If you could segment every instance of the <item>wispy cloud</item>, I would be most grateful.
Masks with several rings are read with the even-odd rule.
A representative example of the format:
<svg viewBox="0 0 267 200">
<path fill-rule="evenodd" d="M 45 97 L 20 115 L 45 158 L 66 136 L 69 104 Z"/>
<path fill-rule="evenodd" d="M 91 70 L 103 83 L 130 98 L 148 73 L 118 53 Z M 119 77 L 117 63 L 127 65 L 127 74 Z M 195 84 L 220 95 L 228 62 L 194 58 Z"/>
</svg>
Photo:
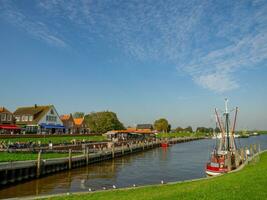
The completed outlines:
<svg viewBox="0 0 267 200">
<path fill-rule="evenodd" d="M 160 0 L 156 1 L 152 0 L 141 1 L 137 0 L 126 1 L 122 0 L 113 1 L 61 0 L 37 1 L 32 6 L 36 12 L 28 12 L 14 2 L 2 0 L 1 16 L 13 24 L 24 29 L 33 36 L 50 44 L 63 47 L 70 45 L 74 47 L 78 40 L 85 44 L 94 42 L 96 40 L 102 40 L 109 46 L 115 45 L 123 50 L 125 55 L 141 60 L 152 60 L 176 65 L 179 71 L 190 76 L 194 82 L 204 88 L 217 92 L 222 93 L 242 87 L 242 83 L 238 81 L 237 71 L 248 69 L 252 69 L 267 60 L 267 1 L 221 1 L 215 2 L 210 0 L 202 1 L 193 0 L 187 1 Z M 71 29 L 71 34 L 65 30 L 66 25 Z"/>
<path fill-rule="evenodd" d="M 62 47 L 66 47 L 68 46 L 64 40 L 62 39 L 52 30 L 44 23 L 35 19 L 31 18 L 31 16 L 27 16 L 12 4 L 11 1 L 6 1 L 2 0 L 0 10 L 1 12 L 0 17 L 4 18 L 9 22 L 25 31 L 36 38 L 37 39 L 44 41 L 49 44 L 55 46 Z"/>
</svg>

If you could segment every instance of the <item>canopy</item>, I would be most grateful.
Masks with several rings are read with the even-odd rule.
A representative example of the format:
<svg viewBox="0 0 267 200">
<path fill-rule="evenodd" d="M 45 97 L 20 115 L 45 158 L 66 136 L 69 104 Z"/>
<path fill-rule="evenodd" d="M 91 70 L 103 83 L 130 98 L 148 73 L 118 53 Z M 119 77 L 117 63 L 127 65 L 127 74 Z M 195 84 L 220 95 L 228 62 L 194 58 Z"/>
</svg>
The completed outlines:
<svg viewBox="0 0 267 200">
<path fill-rule="evenodd" d="M 50 129 L 54 128 L 55 129 L 64 129 L 65 127 L 64 126 L 59 124 L 55 125 L 51 124 L 41 124 L 42 129 L 43 128 Z"/>
<path fill-rule="evenodd" d="M 18 130 L 21 128 L 17 127 L 19 126 L 6 124 L 4 125 L 0 125 L 0 129 L 13 130 Z"/>
</svg>

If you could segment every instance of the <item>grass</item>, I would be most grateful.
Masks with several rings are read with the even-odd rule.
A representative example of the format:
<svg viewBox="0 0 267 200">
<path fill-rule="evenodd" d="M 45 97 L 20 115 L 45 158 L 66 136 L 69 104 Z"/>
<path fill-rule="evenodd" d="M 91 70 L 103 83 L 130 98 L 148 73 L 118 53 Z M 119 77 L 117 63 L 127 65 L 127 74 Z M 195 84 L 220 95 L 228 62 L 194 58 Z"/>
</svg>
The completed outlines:
<svg viewBox="0 0 267 200">
<path fill-rule="evenodd" d="M 68 143 L 72 141 L 71 140 L 75 139 L 81 141 L 84 139 L 84 140 L 89 141 L 102 141 L 106 140 L 106 137 L 101 135 L 99 136 L 72 136 L 74 137 L 69 136 L 65 136 L 51 137 L 47 136 L 40 138 L 20 138 L 19 136 L 16 138 L 10 138 L 0 139 L 0 143 L 3 142 L 7 143 L 9 142 L 13 143 L 18 142 L 33 142 L 38 143 L 36 142 L 41 141 L 42 144 L 48 144 L 50 140 L 54 144 L 58 144 L 66 142 Z"/>
<path fill-rule="evenodd" d="M 37 153 L 16 153 L 0 152 L 0 162 L 20 161 L 31 160 L 36 160 L 38 155 Z M 41 157 L 42 159 L 57 158 L 68 157 L 68 153 L 43 153 Z M 77 153 L 73 153 L 72 156 L 78 155 Z"/>
<path fill-rule="evenodd" d="M 267 134 L 267 131 L 254 131 L 260 134 Z"/>
<path fill-rule="evenodd" d="M 159 133 L 157 136 L 157 138 L 171 138 L 186 137 L 204 137 L 208 135 L 207 133 L 198 133 L 200 132 L 194 133 L 183 132 L 179 132 L 177 133 Z"/>
<path fill-rule="evenodd" d="M 114 190 L 108 191 L 73 195 L 65 196 L 58 196 L 49 199 L 61 200 L 64 199 L 82 199 L 99 200 L 105 199 L 112 200 L 140 200 L 144 199 L 153 200 L 170 200 L 177 199 L 181 200 L 186 199 L 214 199 L 218 200 L 227 199 L 235 199 L 239 200 L 250 199 L 267 199 L 267 192 L 266 188 L 267 184 L 267 152 L 260 155 L 260 162 L 256 163 L 251 163 L 240 171 L 228 174 L 215 178 L 189 182 L 143 187 L 131 189 Z"/>
</svg>

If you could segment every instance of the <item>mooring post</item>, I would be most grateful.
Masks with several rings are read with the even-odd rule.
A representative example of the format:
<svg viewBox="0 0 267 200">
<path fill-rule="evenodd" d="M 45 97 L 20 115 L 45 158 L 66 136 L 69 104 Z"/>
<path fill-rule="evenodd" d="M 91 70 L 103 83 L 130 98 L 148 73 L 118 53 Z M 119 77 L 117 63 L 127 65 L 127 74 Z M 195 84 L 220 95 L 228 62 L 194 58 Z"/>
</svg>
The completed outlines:
<svg viewBox="0 0 267 200">
<path fill-rule="evenodd" d="M 254 152 L 256 155 L 257 151 L 257 145 L 255 143 L 253 147 L 254 147 Z"/>
<path fill-rule="evenodd" d="M 124 144 L 122 142 L 122 148 L 121 146 L 122 150 L 122 155 L 124 155 Z"/>
<path fill-rule="evenodd" d="M 144 142 L 142 143 L 143 149 L 144 151 L 145 148 L 145 143 Z"/>
<path fill-rule="evenodd" d="M 89 163 L 89 149 L 90 148 L 86 147 L 86 165 L 90 164 Z"/>
<path fill-rule="evenodd" d="M 249 156 L 253 156 L 254 153 L 253 152 L 252 143 L 250 146 L 250 153 L 251 155 Z"/>
<path fill-rule="evenodd" d="M 235 155 L 234 153 L 235 157 L 235 167 L 237 168 L 239 166 L 240 162 L 240 155 L 238 150 L 236 150 L 234 151 Z"/>
<path fill-rule="evenodd" d="M 227 153 L 227 165 L 228 171 L 231 171 L 232 168 L 231 163 L 232 165 L 231 160 L 231 153 L 229 150 Z"/>
<path fill-rule="evenodd" d="M 240 150 L 241 158 L 242 164 L 244 161 L 244 149 L 242 148 Z"/>
<path fill-rule="evenodd" d="M 115 144 L 113 142 L 112 149 L 112 158 L 116 157 L 115 156 Z"/>
<path fill-rule="evenodd" d="M 69 149 L 69 166 L 68 164 L 69 168 L 70 170 L 72 166 L 72 149 Z"/>
<path fill-rule="evenodd" d="M 37 160 L 37 169 L 36 174 L 37 178 L 39 178 L 41 173 L 41 150 L 39 150 Z"/>
</svg>

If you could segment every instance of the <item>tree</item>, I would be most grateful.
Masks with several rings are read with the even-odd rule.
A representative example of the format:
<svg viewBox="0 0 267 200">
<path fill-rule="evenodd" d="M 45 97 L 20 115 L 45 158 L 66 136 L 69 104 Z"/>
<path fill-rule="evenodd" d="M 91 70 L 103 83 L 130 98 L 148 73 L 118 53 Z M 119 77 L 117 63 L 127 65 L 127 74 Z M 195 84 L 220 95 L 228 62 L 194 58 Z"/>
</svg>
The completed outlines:
<svg viewBox="0 0 267 200">
<path fill-rule="evenodd" d="M 181 127 L 178 127 L 174 130 L 179 133 L 179 132 L 183 132 L 185 130 Z"/>
<path fill-rule="evenodd" d="M 125 129 L 122 123 L 118 120 L 117 116 L 114 112 L 106 111 L 102 111 L 104 112 L 99 112 L 91 113 L 85 116 L 85 122 L 88 126 L 89 127 L 91 132 L 96 133 L 105 133 L 112 130 L 120 130 Z"/>
<path fill-rule="evenodd" d="M 171 127 L 170 127 L 168 122 L 167 119 L 162 118 L 160 119 L 155 121 L 154 124 L 154 128 L 158 131 L 168 132 Z"/>
<path fill-rule="evenodd" d="M 82 112 L 74 112 L 73 114 L 73 118 L 83 118 L 85 114 Z"/>
<path fill-rule="evenodd" d="M 192 133 L 193 131 L 192 127 L 190 126 L 187 127 L 183 130 L 186 132 Z"/>
</svg>

